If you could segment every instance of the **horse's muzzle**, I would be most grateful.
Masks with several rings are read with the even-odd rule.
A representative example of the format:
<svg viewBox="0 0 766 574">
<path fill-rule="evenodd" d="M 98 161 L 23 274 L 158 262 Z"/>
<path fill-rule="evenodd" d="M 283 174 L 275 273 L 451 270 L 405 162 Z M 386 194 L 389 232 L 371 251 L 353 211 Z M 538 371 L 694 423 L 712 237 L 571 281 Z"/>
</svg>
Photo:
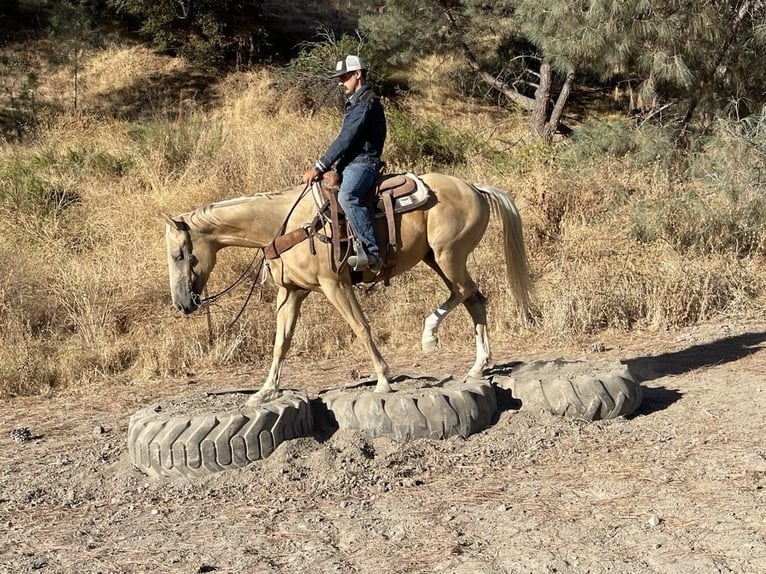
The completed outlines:
<svg viewBox="0 0 766 574">
<path fill-rule="evenodd" d="M 181 311 L 185 315 L 190 314 L 197 310 L 200 306 L 200 299 L 198 295 L 192 294 L 187 303 L 185 304 L 177 302 L 174 302 L 173 305 L 176 310 Z"/>
<path fill-rule="evenodd" d="M 196 307 L 186 307 L 180 304 L 174 302 L 173 306 L 176 310 L 181 312 L 185 315 L 186 315 L 190 314 L 196 310 Z"/>
</svg>

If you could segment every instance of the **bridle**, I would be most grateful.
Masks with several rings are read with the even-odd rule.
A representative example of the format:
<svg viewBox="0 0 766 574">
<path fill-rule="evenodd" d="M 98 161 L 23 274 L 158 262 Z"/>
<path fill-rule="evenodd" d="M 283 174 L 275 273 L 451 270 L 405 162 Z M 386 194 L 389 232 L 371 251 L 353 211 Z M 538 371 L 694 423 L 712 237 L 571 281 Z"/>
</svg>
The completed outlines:
<svg viewBox="0 0 766 574">
<path fill-rule="evenodd" d="M 209 307 L 216 301 L 244 282 L 251 269 L 256 268 L 251 286 L 247 296 L 238 313 L 222 332 L 224 334 L 239 320 L 250 300 L 263 270 L 266 257 L 264 248 L 260 248 L 245 269 L 235 281 L 227 287 L 212 296 L 205 296 L 201 298 L 193 291 L 193 274 L 191 266 L 188 281 L 188 288 L 192 298 L 199 308 L 206 308 L 210 333 L 212 339 L 212 328 L 210 322 Z M 311 188 L 311 184 L 305 186 L 288 212 L 275 238 L 282 234 L 286 228 L 287 222 L 298 204 Z M 184 225 L 183 230 L 189 245 L 193 245 L 189 225 Z M 255 265 L 259 253 L 261 256 L 260 261 Z M 207 293 L 206 286 L 202 292 Z"/>
<path fill-rule="evenodd" d="M 187 282 L 187 288 L 191 296 L 192 300 L 197 306 L 198 309 L 204 307 L 207 314 L 210 337 L 212 340 L 212 328 L 210 320 L 210 306 L 219 299 L 244 282 L 251 270 L 256 267 L 252 284 L 246 298 L 236 316 L 227 326 L 222 333 L 226 333 L 241 317 L 251 298 L 262 272 L 265 260 L 263 253 L 264 249 L 259 249 L 248 265 L 236 280 L 228 286 L 214 295 L 201 297 L 195 293 L 193 287 L 193 266 L 189 266 L 189 276 Z M 184 225 L 182 229 L 185 233 L 188 244 L 193 245 L 190 232 L 188 226 Z M 261 258 L 257 266 L 255 263 L 260 252 Z M 205 287 L 202 292 L 207 293 L 207 287 Z"/>
</svg>

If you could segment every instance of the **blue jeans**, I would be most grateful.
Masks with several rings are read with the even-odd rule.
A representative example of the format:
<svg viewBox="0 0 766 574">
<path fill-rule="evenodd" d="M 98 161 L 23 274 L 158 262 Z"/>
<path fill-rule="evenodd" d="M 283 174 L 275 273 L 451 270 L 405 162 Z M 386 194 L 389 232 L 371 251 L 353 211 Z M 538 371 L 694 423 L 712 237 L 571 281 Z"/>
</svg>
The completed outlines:
<svg viewBox="0 0 766 574">
<path fill-rule="evenodd" d="M 369 256 L 380 258 L 380 254 L 374 224 L 374 216 L 371 210 L 362 200 L 372 186 L 379 169 L 380 165 L 376 163 L 350 163 L 343 169 L 342 179 L 338 196 L 338 201 L 346 216 L 348 222 L 362 247 Z"/>
</svg>

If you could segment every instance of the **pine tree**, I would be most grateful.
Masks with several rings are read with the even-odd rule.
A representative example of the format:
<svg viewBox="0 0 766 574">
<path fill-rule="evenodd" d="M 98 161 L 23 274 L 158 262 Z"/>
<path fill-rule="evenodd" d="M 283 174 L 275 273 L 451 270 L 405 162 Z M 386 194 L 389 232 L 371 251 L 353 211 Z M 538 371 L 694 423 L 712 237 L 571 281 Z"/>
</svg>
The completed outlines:
<svg viewBox="0 0 766 574">
<path fill-rule="evenodd" d="M 548 140 L 559 127 L 575 79 L 594 78 L 598 81 L 625 79 L 636 89 L 632 105 L 651 117 L 662 111 L 677 119 L 683 132 L 698 115 L 719 115 L 731 110 L 740 115 L 759 110 L 766 100 L 763 87 L 766 74 L 761 61 L 766 42 L 766 0 L 498 0 L 490 3 L 482 0 L 387 0 L 382 11 L 361 20 L 372 46 L 390 65 L 405 65 L 421 54 L 451 52 L 461 55 L 484 82 L 530 113 L 531 132 Z"/>
<path fill-rule="evenodd" d="M 502 0 L 490 3 L 477 0 L 388 0 L 383 10 L 360 20 L 362 28 L 370 40 L 371 50 L 376 52 L 389 64 L 395 66 L 409 63 L 422 54 L 451 52 L 462 55 L 467 65 L 486 83 L 516 105 L 531 112 L 531 132 L 548 140 L 558 128 L 574 77 L 574 70 L 570 64 L 557 69 L 539 48 L 530 42 L 521 32 L 518 15 L 521 2 L 513 0 Z M 549 106 L 554 85 L 560 89 L 554 107 Z"/>
</svg>

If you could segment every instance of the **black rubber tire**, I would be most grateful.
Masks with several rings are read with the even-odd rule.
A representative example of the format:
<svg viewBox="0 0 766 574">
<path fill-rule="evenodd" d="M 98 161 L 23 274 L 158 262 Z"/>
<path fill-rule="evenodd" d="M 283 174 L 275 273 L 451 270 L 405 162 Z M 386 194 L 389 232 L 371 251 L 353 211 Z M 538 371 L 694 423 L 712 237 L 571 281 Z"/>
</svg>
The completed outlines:
<svg viewBox="0 0 766 574">
<path fill-rule="evenodd" d="M 132 465 L 151 476 L 199 477 L 223 470 L 241 468 L 252 462 L 268 457 L 280 443 L 286 440 L 310 435 L 314 429 L 310 404 L 305 394 L 286 391 L 279 398 L 258 407 L 244 407 L 230 412 L 203 414 L 196 416 L 172 416 L 162 414 L 160 404 L 140 411 L 130 417 L 128 432 L 128 449 Z"/>
<path fill-rule="evenodd" d="M 497 412 L 497 403 L 494 387 L 487 379 L 469 379 L 465 381 L 446 381 L 437 386 L 409 390 L 405 388 L 389 393 L 376 393 L 371 390 L 359 391 L 335 390 L 319 396 L 319 400 L 325 409 L 331 425 L 347 430 L 361 430 L 373 437 L 386 437 L 402 440 L 421 438 L 444 439 L 453 436 L 467 437 L 488 427 L 493 423 Z"/>
<path fill-rule="evenodd" d="M 514 367 L 510 376 L 496 376 L 492 380 L 499 387 L 510 390 L 513 398 L 521 402 L 521 410 L 532 411 L 546 411 L 559 415 L 589 420 L 610 419 L 631 414 L 640 406 L 643 393 L 640 385 L 625 365 L 619 364 L 596 366 L 583 362 L 559 359 L 552 361 L 536 361 Z"/>
</svg>

